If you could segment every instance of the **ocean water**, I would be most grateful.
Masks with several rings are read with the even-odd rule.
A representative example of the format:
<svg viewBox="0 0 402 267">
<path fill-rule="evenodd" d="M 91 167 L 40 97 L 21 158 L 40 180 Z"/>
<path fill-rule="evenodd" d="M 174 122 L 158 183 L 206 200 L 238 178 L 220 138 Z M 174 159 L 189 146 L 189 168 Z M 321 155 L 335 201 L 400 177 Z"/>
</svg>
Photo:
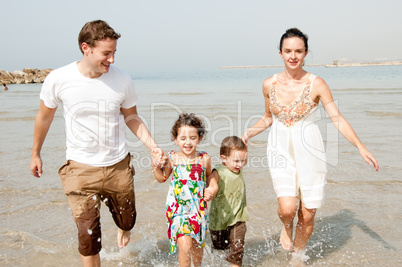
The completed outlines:
<svg viewBox="0 0 402 267">
<path fill-rule="evenodd" d="M 402 66 L 339 68 L 311 67 L 307 70 L 325 79 L 341 112 L 350 123 L 362 141 L 379 161 L 380 171 L 376 172 L 362 160 L 357 150 L 337 132 L 322 108 L 319 124 L 325 143 L 329 169 L 327 180 L 325 204 L 317 212 L 315 230 L 307 246 L 308 265 L 316 266 L 402 266 L 402 209 L 400 205 L 402 198 L 402 141 Z M 9 91 L 0 93 L 0 266 L 80 266 L 76 230 L 57 172 L 65 159 L 64 122 L 60 106 L 43 147 L 44 174 L 39 180 L 31 175 L 29 168 L 34 121 L 39 105 L 40 84 L 9 85 Z M 199 72 L 167 73 L 132 73 L 139 96 L 138 112 L 161 147 L 166 151 L 176 148 L 169 135 L 171 127 L 179 112 L 193 112 L 204 119 L 209 134 L 198 147 L 211 155 L 213 164 L 219 163 L 219 144 L 226 135 L 240 135 L 264 113 L 261 85 L 264 79 L 282 70 L 267 68 L 263 69 L 224 69 Z M 116 240 L 116 228 L 106 207 L 101 208 L 102 237 L 103 247 L 101 257 L 103 266 L 178 266 L 177 254 L 168 255 L 169 245 L 167 238 L 165 218 L 165 205 L 168 183 L 160 184 L 152 177 L 150 152 L 128 131 L 128 144 L 134 157 L 136 202 L 138 214 L 137 222 L 132 232 L 132 239 L 128 247 L 118 251 Z M 276 214 L 277 203 L 267 166 L 266 151 L 268 130 L 251 140 L 249 148 L 249 163 L 244 169 L 250 218 L 246 238 L 244 266 L 287 266 L 289 257 L 280 247 L 279 240 L 281 224 Z M 202 266 L 228 266 L 221 253 L 211 250 L 211 243 L 208 236 Z"/>
</svg>

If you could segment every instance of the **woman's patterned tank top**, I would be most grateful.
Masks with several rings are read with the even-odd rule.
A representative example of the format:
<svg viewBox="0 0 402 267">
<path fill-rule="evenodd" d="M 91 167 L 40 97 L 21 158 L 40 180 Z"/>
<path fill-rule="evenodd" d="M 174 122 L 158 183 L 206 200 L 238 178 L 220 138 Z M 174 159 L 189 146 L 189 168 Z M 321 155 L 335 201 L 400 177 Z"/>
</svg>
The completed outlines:
<svg viewBox="0 0 402 267">
<path fill-rule="evenodd" d="M 272 85 L 270 93 L 270 109 L 271 113 L 275 115 L 279 121 L 288 127 L 292 127 L 296 123 L 305 117 L 310 114 L 317 105 L 314 101 L 311 100 L 310 95 L 313 82 L 316 76 L 312 74 L 310 74 L 305 86 L 298 96 L 293 102 L 288 105 L 283 105 L 278 102 L 276 94 L 277 74 L 275 74 L 273 78 Z"/>
</svg>

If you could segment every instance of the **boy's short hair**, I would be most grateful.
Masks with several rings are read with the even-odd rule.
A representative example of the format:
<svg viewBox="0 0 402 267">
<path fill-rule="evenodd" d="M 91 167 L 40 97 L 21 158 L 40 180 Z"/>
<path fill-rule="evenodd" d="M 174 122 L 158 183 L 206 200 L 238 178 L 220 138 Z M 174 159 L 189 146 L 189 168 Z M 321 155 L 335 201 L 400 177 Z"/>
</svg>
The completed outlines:
<svg viewBox="0 0 402 267">
<path fill-rule="evenodd" d="M 223 156 L 229 156 L 232 150 L 247 151 L 247 146 L 242 140 L 242 139 L 236 136 L 230 136 L 225 138 L 224 138 L 221 144 L 220 151 L 220 155 Z"/>
<path fill-rule="evenodd" d="M 82 46 L 81 48 L 82 43 L 86 43 L 91 47 L 95 47 L 95 42 L 101 40 L 109 38 L 117 40 L 122 36 L 119 33 L 115 32 L 114 29 L 109 26 L 105 21 L 99 20 L 93 20 L 95 21 L 88 22 L 83 26 L 79 34 L 78 39 L 79 47 L 81 52 L 83 53 Z"/>
</svg>

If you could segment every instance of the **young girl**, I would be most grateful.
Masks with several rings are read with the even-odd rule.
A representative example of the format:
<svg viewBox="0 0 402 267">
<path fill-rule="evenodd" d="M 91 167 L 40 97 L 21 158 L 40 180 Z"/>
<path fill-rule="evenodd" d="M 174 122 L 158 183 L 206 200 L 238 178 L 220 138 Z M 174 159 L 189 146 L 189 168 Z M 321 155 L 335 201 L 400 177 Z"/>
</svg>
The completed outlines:
<svg viewBox="0 0 402 267">
<path fill-rule="evenodd" d="M 172 173 L 172 178 L 169 189 L 167 199 L 167 210 L 166 214 L 168 227 L 168 236 L 170 240 L 170 254 L 174 253 L 178 243 L 179 249 L 179 263 L 181 267 L 186 266 L 190 267 L 192 261 L 194 266 L 201 266 L 203 251 L 208 222 L 207 213 L 207 201 L 211 200 L 217 192 L 218 188 L 216 180 L 212 177 L 207 182 L 207 178 L 211 173 L 211 158 L 207 153 L 197 151 L 197 146 L 206 134 L 206 131 L 202 121 L 192 113 L 190 114 L 182 113 L 175 123 L 171 131 L 172 137 L 175 142 L 180 148 L 180 152 L 171 151 L 167 154 L 169 158 L 166 166 L 154 169 L 155 178 L 161 183 L 165 181 Z"/>
</svg>

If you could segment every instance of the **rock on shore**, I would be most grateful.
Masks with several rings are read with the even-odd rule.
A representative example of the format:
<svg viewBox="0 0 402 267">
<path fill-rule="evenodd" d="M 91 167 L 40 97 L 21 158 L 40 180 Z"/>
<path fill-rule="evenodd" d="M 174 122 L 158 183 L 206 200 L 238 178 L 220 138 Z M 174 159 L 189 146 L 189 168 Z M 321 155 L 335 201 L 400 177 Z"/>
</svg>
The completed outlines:
<svg viewBox="0 0 402 267">
<path fill-rule="evenodd" d="M 43 83 L 43 82 L 46 77 L 53 69 L 45 69 L 41 70 L 32 68 L 25 68 L 21 71 L 15 71 L 11 72 L 3 70 L 0 70 L 0 84 L 15 84 L 36 83 Z"/>
</svg>

